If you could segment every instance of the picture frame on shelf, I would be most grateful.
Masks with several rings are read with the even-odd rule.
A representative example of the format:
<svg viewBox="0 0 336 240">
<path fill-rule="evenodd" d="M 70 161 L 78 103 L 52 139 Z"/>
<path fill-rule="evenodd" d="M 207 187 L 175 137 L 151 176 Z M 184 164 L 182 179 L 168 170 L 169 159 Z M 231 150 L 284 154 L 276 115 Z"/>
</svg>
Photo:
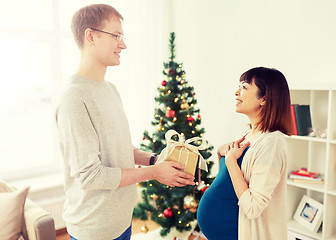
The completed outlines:
<svg viewBox="0 0 336 240">
<path fill-rule="evenodd" d="M 322 222 L 323 214 L 323 204 L 305 195 L 304 195 L 301 200 L 298 206 L 294 215 L 294 219 L 303 226 L 307 228 L 309 230 L 313 232 L 317 232 Z"/>
</svg>

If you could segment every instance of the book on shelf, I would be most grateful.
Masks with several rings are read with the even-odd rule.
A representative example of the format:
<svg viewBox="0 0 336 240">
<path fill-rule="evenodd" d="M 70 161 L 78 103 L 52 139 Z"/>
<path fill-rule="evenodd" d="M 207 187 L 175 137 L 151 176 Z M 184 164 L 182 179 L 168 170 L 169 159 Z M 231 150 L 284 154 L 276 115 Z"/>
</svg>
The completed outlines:
<svg viewBox="0 0 336 240">
<path fill-rule="evenodd" d="M 310 105 L 294 105 L 295 116 L 296 120 L 297 130 L 297 134 L 300 136 L 305 136 L 309 135 L 309 133 L 308 129 L 311 128 L 312 128 L 311 117 L 310 109 Z"/>
<path fill-rule="evenodd" d="M 300 168 L 299 170 L 293 171 L 292 170 L 291 175 L 295 176 L 299 176 L 311 178 L 317 178 L 320 174 L 320 173 L 308 171 L 308 169 L 306 168 Z"/>
<path fill-rule="evenodd" d="M 324 184 L 324 180 L 321 175 L 321 179 L 316 179 L 312 180 L 306 179 L 293 179 L 291 180 L 295 183 L 299 183 L 312 184 Z"/>
<path fill-rule="evenodd" d="M 305 168 L 301 168 L 301 169 L 296 171 L 292 171 L 289 175 L 289 179 L 296 183 L 300 183 L 317 184 L 323 184 L 324 182 L 324 175 L 322 174 L 309 171 Z"/>
<path fill-rule="evenodd" d="M 295 110 L 295 105 L 297 104 L 291 104 L 291 111 L 293 122 L 293 135 L 298 135 L 297 125 L 296 121 Z"/>
</svg>

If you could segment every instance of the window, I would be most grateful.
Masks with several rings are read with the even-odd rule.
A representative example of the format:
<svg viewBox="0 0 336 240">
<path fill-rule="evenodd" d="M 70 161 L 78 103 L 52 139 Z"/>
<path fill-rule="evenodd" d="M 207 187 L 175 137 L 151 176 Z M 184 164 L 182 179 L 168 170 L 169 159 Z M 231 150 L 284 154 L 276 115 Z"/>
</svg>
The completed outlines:
<svg viewBox="0 0 336 240">
<path fill-rule="evenodd" d="M 144 118 L 139 121 L 138 117 L 143 111 L 140 107 L 154 104 L 153 100 L 157 84 L 161 83 L 162 57 L 161 43 L 166 47 L 169 32 L 165 32 L 165 42 L 161 41 L 164 28 L 162 15 L 166 14 L 166 4 L 149 1 L 135 2 L 131 0 L 118 1 L 114 0 L 103 1 L 85 0 L 34 0 L 28 1 L 14 0 L 6 3 L 0 9 L 0 50 L 1 54 L 0 119 L 0 178 L 8 180 L 28 177 L 62 171 L 62 159 L 59 152 L 56 126 L 54 116 L 55 105 L 66 80 L 78 67 L 80 53 L 72 37 L 70 26 L 72 16 L 76 10 L 83 6 L 93 3 L 107 3 L 117 8 L 125 18 L 124 30 L 126 34 L 128 49 L 122 60 L 122 66 L 107 72 L 107 79 L 118 80 L 116 84 L 122 96 L 124 105 L 130 124 L 131 132 L 135 146 L 140 141 L 144 129 L 149 126 L 152 117 Z M 153 84 L 151 96 L 146 89 L 147 84 Z M 150 107 L 146 109 L 150 114 L 154 109 Z M 155 71 L 153 71 L 153 64 L 147 63 L 155 63 Z M 156 47 L 153 49 L 153 41 Z M 156 30 L 152 30 L 154 25 Z M 129 71 L 130 66 L 133 70 Z"/>
</svg>

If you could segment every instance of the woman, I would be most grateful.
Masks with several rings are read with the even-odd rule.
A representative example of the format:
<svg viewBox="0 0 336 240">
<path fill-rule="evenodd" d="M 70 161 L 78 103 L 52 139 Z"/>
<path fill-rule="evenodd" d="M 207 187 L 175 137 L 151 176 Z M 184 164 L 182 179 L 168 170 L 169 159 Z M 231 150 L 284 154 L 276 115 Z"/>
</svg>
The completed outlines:
<svg viewBox="0 0 336 240">
<path fill-rule="evenodd" d="M 219 172 L 215 180 L 203 196 L 200 202 L 197 215 L 200 228 L 209 240 L 223 239 L 258 240 L 280 240 L 287 239 L 286 196 L 287 158 L 284 134 L 292 135 L 293 125 L 290 109 L 290 96 L 287 82 L 283 74 L 277 70 L 261 67 L 251 69 L 243 74 L 240 79 L 240 86 L 236 93 L 236 112 L 244 114 L 250 119 L 250 129 L 238 140 L 221 146 L 218 150 L 218 155 L 221 159 Z"/>
</svg>

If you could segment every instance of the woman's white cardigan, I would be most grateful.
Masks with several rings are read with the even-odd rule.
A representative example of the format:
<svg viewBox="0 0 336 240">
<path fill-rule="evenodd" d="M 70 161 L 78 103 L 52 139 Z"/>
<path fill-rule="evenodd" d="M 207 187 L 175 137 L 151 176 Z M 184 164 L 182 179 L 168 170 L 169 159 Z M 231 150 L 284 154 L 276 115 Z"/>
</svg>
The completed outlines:
<svg viewBox="0 0 336 240">
<path fill-rule="evenodd" d="M 239 240 L 283 240 L 287 239 L 287 216 L 286 218 L 287 187 L 286 183 L 287 177 L 287 154 L 285 138 L 283 134 L 279 131 L 263 133 L 251 146 L 245 155 L 241 167 L 243 176 L 249 187 L 241 196 L 238 203 L 239 207 Z"/>
</svg>

